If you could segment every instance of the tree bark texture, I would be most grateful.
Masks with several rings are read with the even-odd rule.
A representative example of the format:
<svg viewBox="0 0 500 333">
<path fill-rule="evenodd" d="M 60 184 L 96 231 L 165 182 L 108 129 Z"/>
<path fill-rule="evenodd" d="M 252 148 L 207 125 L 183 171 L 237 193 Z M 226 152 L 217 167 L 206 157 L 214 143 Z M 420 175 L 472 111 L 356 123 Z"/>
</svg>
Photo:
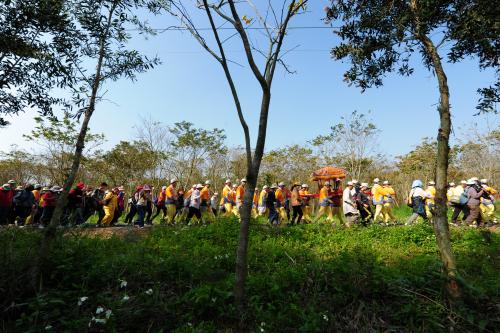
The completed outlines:
<svg viewBox="0 0 500 333">
<path fill-rule="evenodd" d="M 436 174 L 436 192 L 434 218 L 434 229 L 440 254 L 448 280 L 447 285 L 448 294 L 454 299 L 460 297 L 460 293 L 456 279 L 457 268 L 451 245 L 450 234 L 447 215 L 447 194 L 446 196 L 448 182 L 447 178 L 450 148 L 449 145 L 449 138 L 451 131 L 451 119 L 449 97 L 449 90 L 446 75 L 442 66 L 441 59 L 434 44 L 430 38 L 422 35 L 421 40 L 426 50 L 432 61 L 433 67 L 438 81 L 440 94 L 440 101 L 438 110 L 440 118 L 440 127 L 438 131 L 437 141 Z"/>
</svg>

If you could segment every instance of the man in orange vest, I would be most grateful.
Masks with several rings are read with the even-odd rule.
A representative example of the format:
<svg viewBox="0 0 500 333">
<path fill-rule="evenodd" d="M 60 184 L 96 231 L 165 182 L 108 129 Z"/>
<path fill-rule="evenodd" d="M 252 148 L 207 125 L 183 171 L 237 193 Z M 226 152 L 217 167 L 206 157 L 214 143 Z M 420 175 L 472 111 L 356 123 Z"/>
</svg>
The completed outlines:
<svg viewBox="0 0 500 333">
<path fill-rule="evenodd" d="M 281 221 L 286 221 L 287 219 L 287 214 L 285 206 L 285 204 L 287 193 L 285 187 L 285 183 L 283 182 L 278 183 L 278 188 L 275 192 L 276 202 L 276 207 Z"/>
<path fill-rule="evenodd" d="M 172 178 L 174 179 L 171 179 L 170 184 L 167 188 L 165 192 L 165 203 L 167 210 L 166 223 L 170 224 L 174 223 L 174 218 L 176 214 L 177 204 L 178 196 L 176 188 L 177 186 L 177 182 L 178 182 L 176 178 Z"/>
<path fill-rule="evenodd" d="M 232 213 L 232 184 L 231 182 L 228 178 L 225 182 L 225 185 L 222 192 L 222 196 L 221 198 L 220 205 L 224 207 L 225 214 L 223 215 L 226 217 L 230 217 Z"/>
<path fill-rule="evenodd" d="M 240 212 L 242 205 L 243 207 L 245 191 L 247 182 L 245 178 L 244 178 L 240 180 L 241 184 L 236 188 L 236 196 L 235 201 L 236 205 L 233 209 L 233 213 L 239 218 L 240 218 Z"/>
<path fill-rule="evenodd" d="M 214 216 L 212 211 L 210 207 L 210 196 L 211 198 L 210 190 L 210 186 L 211 184 L 209 180 L 207 180 L 204 187 L 203 188 L 200 192 L 200 196 L 201 200 L 200 209 L 203 221 L 212 221 L 214 220 Z"/>
</svg>

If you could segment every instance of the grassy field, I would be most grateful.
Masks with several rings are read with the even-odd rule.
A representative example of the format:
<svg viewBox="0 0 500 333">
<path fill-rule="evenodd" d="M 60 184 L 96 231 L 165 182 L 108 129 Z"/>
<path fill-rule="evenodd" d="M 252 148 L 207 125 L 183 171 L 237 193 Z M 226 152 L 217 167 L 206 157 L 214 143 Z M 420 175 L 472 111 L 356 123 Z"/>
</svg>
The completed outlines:
<svg viewBox="0 0 500 333">
<path fill-rule="evenodd" d="M 305 225 L 289 228 L 271 228 L 263 223 L 254 222 L 251 230 L 249 254 L 246 309 L 242 312 L 233 305 L 234 262 L 239 224 L 234 220 L 221 220 L 209 226 L 185 226 L 148 228 L 141 230 L 122 228 L 126 231 L 107 238 L 99 237 L 98 231 L 110 229 L 72 229 L 60 233 L 52 249 L 49 263 L 45 266 L 42 292 L 34 294 L 29 275 L 41 236 L 40 232 L 33 230 L 6 228 L 0 231 L 0 291 L 1 331 L 10 332 L 280 332 L 447 332 L 495 332 L 500 326 L 500 235 L 484 230 L 457 228 L 452 229 L 452 240 L 460 271 L 463 297 L 459 303 L 450 304 L 445 300 L 441 270 L 432 227 L 423 224 L 407 227 L 384 227 L 376 226 L 342 229 L 321 225 Z"/>
</svg>

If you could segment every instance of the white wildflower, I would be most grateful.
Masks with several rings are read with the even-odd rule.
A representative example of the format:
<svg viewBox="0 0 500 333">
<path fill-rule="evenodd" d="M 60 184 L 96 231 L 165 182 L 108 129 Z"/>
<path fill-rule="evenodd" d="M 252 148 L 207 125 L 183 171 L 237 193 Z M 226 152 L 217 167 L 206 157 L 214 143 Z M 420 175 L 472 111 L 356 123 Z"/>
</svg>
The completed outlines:
<svg viewBox="0 0 500 333">
<path fill-rule="evenodd" d="M 151 288 L 146 291 L 144 292 L 148 295 L 152 295 L 153 294 L 153 290 Z"/>
<path fill-rule="evenodd" d="M 127 287 L 127 283 L 128 285 L 127 281 L 123 280 L 119 280 L 120 282 L 120 288 L 124 288 Z"/>
<path fill-rule="evenodd" d="M 329 319 L 327 315 L 325 314 L 323 314 L 323 319 L 326 321 L 330 320 Z"/>
<path fill-rule="evenodd" d="M 45 326 L 45 330 L 47 331 L 52 329 L 53 328 L 52 325 L 48 324 L 50 325 Z"/>
<path fill-rule="evenodd" d="M 93 321 L 98 324 L 104 324 L 102 325 L 106 324 L 107 320 L 108 319 L 101 319 L 97 318 Z"/>
<path fill-rule="evenodd" d="M 107 320 L 108 319 L 109 319 L 112 314 L 112 310 L 108 309 L 108 311 L 107 309 L 105 315 Z"/>
<path fill-rule="evenodd" d="M 80 298 L 79 298 L 78 302 L 78 306 L 80 306 L 89 298 L 85 296 Z"/>
<path fill-rule="evenodd" d="M 96 314 L 100 314 L 104 312 L 104 308 L 100 306 L 96 309 Z"/>
<path fill-rule="evenodd" d="M 212 300 L 211 301 L 214 303 L 215 303 L 217 299 L 218 298 L 214 297 L 210 299 Z"/>
<path fill-rule="evenodd" d="M 131 298 L 129 296 L 125 294 L 122 299 L 122 301 L 127 301 Z"/>
</svg>

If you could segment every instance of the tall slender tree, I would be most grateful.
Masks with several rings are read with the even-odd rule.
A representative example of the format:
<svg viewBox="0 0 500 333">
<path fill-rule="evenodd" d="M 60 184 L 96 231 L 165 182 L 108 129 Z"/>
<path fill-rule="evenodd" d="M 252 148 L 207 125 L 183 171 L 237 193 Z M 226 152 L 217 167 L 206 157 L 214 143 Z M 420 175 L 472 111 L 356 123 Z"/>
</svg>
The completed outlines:
<svg viewBox="0 0 500 333">
<path fill-rule="evenodd" d="M 486 14 L 481 10 L 487 5 L 485 1 L 463 1 L 441 0 L 437 1 L 417 0 L 379 1 L 350 0 L 334 0 L 326 10 L 328 20 L 340 24 L 340 28 L 336 32 L 343 41 L 331 51 L 333 58 L 339 60 L 347 58 L 352 66 L 345 74 L 345 80 L 350 84 L 354 84 L 364 90 L 373 86 L 377 87 L 382 85 L 385 74 L 397 70 L 401 75 L 409 76 L 414 72 L 409 63 L 412 55 L 419 52 L 424 65 L 436 75 L 440 99 L 438 109 L 440 124 L 437 137 L 436 175 L 436 206 L 434 218 L 434 228 L 441 257 L 448 280 L 447 289 L 452 298 L 459 297 L 460 293 L 456 280 L 457 268 L 452 250 L 447 219 L 446 192 L 450 148 L 449 143 L 451 128 L 450 95 L 447 77 L 443 67 L 443 58 L 439 52 L 442 46 L 452 44 L 452 52 L 448 56 L 449 61 L 454 62 L 470 55 L 478 55 L 483 68 L 498 65 L 498 25 L 488 27 L 478 21 Z M 473 32 L 476 27 L 486 34 L 484 39 Z M 493 22 L 491 17 L 485 17 L 489 22 Z M 491 34 L 496 29 L 497 35 Z"/>
<path fill-rule="evenodd" d="M 78 45 L 79 59 L 74 75 L 78 84 L 72 86 L 73 98 L 73 103 L 78 107 L 77 116 L 83 118 L 75 147 L 72 164 L 51 220 L 46 230 L 39 254 L 39 262 L 34 271 L 35 282 L 39 279 L 44 260 L 47 258 L 50 244 L 55 235 L 56 228 L 59 224 L 65 206 L 67 202 L 68 194 L 75 180 L 80 164 L 90 120 L 101 97 L 100 92 L 103 85 L 107 80 L 115 81 L 121 78 L 125 78 L 135 81 L 137 73 L 145 72 L 160 62 L 157 58 L 150 59 L 137 51 L 126 48 L 131 36 L 126 29 L 134 25 L 141 29 L 145 29 L 145 24 L 136 16 L 135 11 L 143 7 L 152 6 L 151 2 L 140 0 L 78 0 L 73 3 L 72 12 L 73 18 L 79 26 L 80 41 Z M 89 73 L 88 63 L 95 60 L 95 69 Z"/>
<path fill-rule="evenodd" d="M 246 16 L 241 16 L 238 9 L 246 2 L 227 0 L 211 2 L 204 0 L 198 2 L 198 7 L 204 11 L 209 21 L 216 47 L 211 47 L 194 23 L 182 1 L 173 1 L 170 12 L 179 19 L 206 51 L 219 63 L 222 68 L 231 92 L 238 117 L 242 126 L 245 140 L 246 160 L 247 168 L 246 173 L 247 185 L 244 198 L 244 204 L 241 211 L 241 224 L 237 251 L 234 295 L 236 303 L 240 306 L 244 306 L 244 289 L 247 273 L 247 255 L 249 228 L 254 189 L 256 185 L 264 150 L 271 99 L 271 92 L 275 71 L 278 65 L 283 64 L 283 43 L 287 34 L 288 26 L 291 19 L 306 8 L 307 0 L 282 0 L 280 8 L 273 7 L 270 0 L 267 4 L 266 15 L 262 15 L 252 1 L 247 0 L 246 4 L 255 10 L 256 20 L 261 26 L 265 33 L 267 42 L 267 51 L 262 51 L 255 47 L 250 40 L 245 25 L 250 24 L 255 20 Z M 231 61 L 227 57 L 224 43 L 227 39 L 223 38 L 216 19 L 218 19 L 234 28 L 236 32 L 230 38 L 237 36 L 241 41 L 247 63 L 262 92 L 259 123 L 255 147 L 252 149 L 249 126 L 246 121 L 239 96 L 239 91 L 235 83 L 230 65 Z M 262 68 L 260 68 L 255 54 L 263 56 Z M 274 21 L 270 23 L 270 16 Z"/>
</svg>

